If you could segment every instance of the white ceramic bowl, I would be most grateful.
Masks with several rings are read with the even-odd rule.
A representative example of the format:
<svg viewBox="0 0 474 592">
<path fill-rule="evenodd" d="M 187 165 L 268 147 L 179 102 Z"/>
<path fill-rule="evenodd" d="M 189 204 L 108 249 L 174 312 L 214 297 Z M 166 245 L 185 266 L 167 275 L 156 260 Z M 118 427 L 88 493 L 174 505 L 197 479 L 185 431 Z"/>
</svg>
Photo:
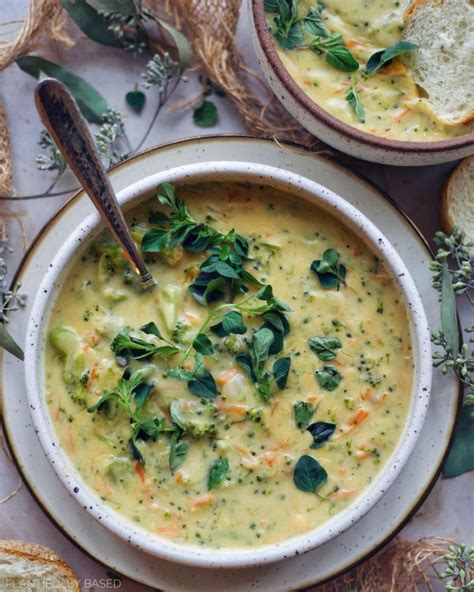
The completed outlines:
<svg viewBox="0 0 474 592">
<path fill-rule="evenodd" d="M 379 257 L 400 286 L 405 299 L 413 345 L 414 367 L 413 394 L 406 425 L 395 450 L 378 476 L 351 505 L 316 529 L 279 543 L 250 549 L 213 549 L 175 543 L 147 532 L 115 511 L 87 486 L 67 455 L 61 448 L 45 401 L 44 356 L 49 316 L 71 262 L 83 248 L 83 244 L 97 235 L 103 229 L 97 214 L 78 222 L 77 230 L 65 240 L 64 245 L 54 257 L 33 303 L 27 331 L 25 354 L 26 387 L 34 425 L 45 453 L 57 474 L 69 492 L 94 518 L 124 540 L 150 554 L 181 563 L 211 568 L 222 567 L 245 567 L 277 561 L 315 548 L 346 530 L 372 508 L 395 480 L 410 455 L 422 426 L 428 404 L 431 381 L 431 351 L 429 331 L 422 303 L 413 281 L 398 254 L 381 233 L 363 214 L 336 194 L 308 179 L 285 170 L 252 163 L 223 161 L 188 165 L 154 174 L 132 185 L 118 194 L 120 202 L 128 208 L 148 198 L 157 185 L 163 182 L 186 183 L 212 180 L 247 181 L 277 187 L 317 203 L 320 207 L 339 219 L 360 236 Z"/>
<path fill-rule="evenodd" d="M 343 152 L 362 159 L 385 164 L 411 166 L 432 165 L 456 160 L 474 154 L 474 132 L 455 138 L 437 141 L 423 142 L 413 142 L 385 139 L 360 130 L 339 120 L 313 101 L 292 78 L 278 56 L 271 34 L 268 29 L 263 0 L 249 0 L 250 27 L 258 60 L 266 79 L 276 96 L 286 108 L 303 127 L 327 144 Z"/>
</svg>

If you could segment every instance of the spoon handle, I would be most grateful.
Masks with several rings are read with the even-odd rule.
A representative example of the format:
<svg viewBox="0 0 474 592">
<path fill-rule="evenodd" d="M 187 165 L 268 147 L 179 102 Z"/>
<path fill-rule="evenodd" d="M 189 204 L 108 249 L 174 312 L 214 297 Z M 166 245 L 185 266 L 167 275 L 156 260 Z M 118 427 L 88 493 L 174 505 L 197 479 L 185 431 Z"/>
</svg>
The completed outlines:
<svg viewBox="0 0 474 592">
<path fill-rule="evenodd" d="M 67 88 L 60 82 L 54 79 L 45 79 L 38 83 L 35 93 L 35 102 L 41 118 L 68 164 L 91 199 L 109 228 L 123 249 L 132 266 L 139 275 L 144 286 L 152 285 L 153 280 L 135 243 L 132 238 L 116 196 L 96 148 L 91 134 L 75 100 Z"/>
</svg>

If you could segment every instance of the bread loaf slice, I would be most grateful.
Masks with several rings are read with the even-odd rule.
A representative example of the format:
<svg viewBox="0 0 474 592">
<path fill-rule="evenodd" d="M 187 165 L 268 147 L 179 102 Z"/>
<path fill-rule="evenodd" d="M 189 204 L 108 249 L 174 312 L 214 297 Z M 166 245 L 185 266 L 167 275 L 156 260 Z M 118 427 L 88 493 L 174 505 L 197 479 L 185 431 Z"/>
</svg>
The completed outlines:
<svg viewBox="0 0 474 592">
<path fill-rule="evenodd" d="M 407 12 L 404 39 L 418 45 L 419 49 L 406 55 L 405 60 L 411 71 L 415 82 L 424 90 L 438 117 L 446 124 L 454 125 L 471 121 L 474 117 L 474 4 L 469 0 L 415 0 Z"/>
<path fill-rule="evenodd" d="M 27 590 L 29 592 L 43 592 L 50 589 L 60 592 L 80 592 L 80 586 L 74 574 L 68 565 L 52 550 L 41 545 L 9 540 L 0 540 L 0 592 Z"/>
<path fill-rule="evenodd" d="M 466 233 L 466 242 L 474 242 L 474 155 L 462 160 L 454 170 L 449 179 L 444 189 L 442 204 L 442 225 L 445 232 L 450 233 L 454 225 Z M 474 247 L 470 250 L 474 255 Z"/>
</svg>

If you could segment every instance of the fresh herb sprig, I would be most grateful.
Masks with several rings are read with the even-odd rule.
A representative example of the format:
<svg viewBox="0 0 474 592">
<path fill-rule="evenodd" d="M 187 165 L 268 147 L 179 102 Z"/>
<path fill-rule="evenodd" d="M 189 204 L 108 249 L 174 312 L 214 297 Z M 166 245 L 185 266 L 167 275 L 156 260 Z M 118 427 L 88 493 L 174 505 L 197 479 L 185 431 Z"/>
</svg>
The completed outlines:
<svg viewBox="0 0 474 592">
<path fill-rule="evenodd" d="M 341 284 L 346 286 L 346 268 L 344 264 L 340 263 L 340 253 L 334 249 L 328 249 L 324 251 L 321 259 L 312 261 L 310 268 L 317 276 L 322 287 L 326 289 L 336 288 L 339 291 Z"/>
<path fill-rule="evenodd" d="M 180 349 L 172 343 L 165 339 L 154 322 L 150 322 L 141 327 L 139 331 L 146 335 L 156 338 L 152 340 L 146 340 L 136 335 L 131 334 L 130 330 L 125 329 L 120 331 L 111 343 L 111 348 L 114 353 L 121 364 L 125 365 L 131 360 L 147 361 L 155 355 L 164 356 L 170 356 L 179 353 Z M 158 344 L 157 340 L 165 341 L 166 345 Z"/>
<path fill-rule="evenodd" d="M 337 69 L 348 72 L 353 72 L 359 69 L 359 63 L 345 44 L 341 34 L 329 32 L 321 17 L 321 13 L 324 8 L 323 3 L 318 3 L 317 8 L 310 8 L 304 16 L 299 16 L 299 0 L 267 0 L 264 7 L 267 12 L 275 13 L 273 34 L 279 46 L 284 50 L 297 49 L 310 49 L 318 54 L 324 54 L 326 62 Z M 305 43 L 304 32 L 313 37 L 309 43 Z"/>
<path fill-rule="evenodd" d="M 112 414 L 114 405 L 117 405 L 126 412 L 130 419 L 131 433 L 128 443 L 131 456 L 144 465 L 145 461 L 136 441 L 151 439 L 155 441 L 165 429 L 165 419 L 145 415 L 144 410 L 145 404 L 149 399 L 155 386 L 146 383 L 145 370 L 139 370 L 133 373 L 127 368 L 124 372 L 115 389 L 104 393 L 94 405 L 88 408 L 88 413 L 101 412 L 107 416 Z"/>
<path fill-rule="evenodd" d="M 395 57 L 418 49 L 417 45 L 407 41 L 400 41 L 388 48 L 376 52 L 371 55 L 366 65 L 366 72 L 369 74 L 373 74 L 390 64 Z"/>
<path fill-rule="evenodd" d="M 357 89 L 357 84 L 354 78 L 352 78 L 351 85 L 345 97 L 346 100 L 353 110 L 355 116 L 358 121 L 364 123 L 365 121 L 365 111 Z"/>
</svg>

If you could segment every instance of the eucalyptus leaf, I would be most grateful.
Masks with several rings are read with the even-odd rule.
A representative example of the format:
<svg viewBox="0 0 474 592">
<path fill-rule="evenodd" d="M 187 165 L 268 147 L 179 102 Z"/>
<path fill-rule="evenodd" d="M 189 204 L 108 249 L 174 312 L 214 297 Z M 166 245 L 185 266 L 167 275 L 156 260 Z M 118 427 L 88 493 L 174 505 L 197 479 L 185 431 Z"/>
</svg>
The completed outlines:
<svg viewBox="0 0 474 592">
<path fill-rule="evenodd" d="M 155 21 L 165 32 L 171 39 L 176 48 L 178 53 L 180 72 L 182 73 L 190 65 L 192 58 L 192 54 L 191 45 L 186 36 L 176 29 L 173 25 L 151 13 L 151 16 Z"/>
<path fill-rule="evenodd" d="M 448 478 L 452 478 L 474 469 L 474 407 L 466 405 L 464 405 L 460 411 L 454 432 L 454 438 L 446 461 L 443 470 L 444 477 Z"/>
<path fill-rule="evenodd" d="M 303 455 L 297 462 L 294 471 L 294 482 L 297 488 L 304 492 L 315 493 L 327 480 L 328 475 L 325 469 L 312 457 L 308 455 Z"/>
<path fill-rule="evenodd" d="M 23 361 L 24 359 L 24 353 L 20 346 L 16 342 L 10 334 L 3 323 L 0 323 L 0 347 L 4 349 L 10 353 L 14 356 Z"/>
<path fill-rule="evenodd" d="M 441 327 L 449 347 L 455 357 L 459 351 L 459 342 L 460 338 L 457 318 L 457 314 L 455 294 L 447 264 L 445 261 L 442 268 L 441 289 Z"/>
<path fill-rule="evenodd" d="M 88 2 L 85 0 L 61 0 L 61 4 L 71 18 L 87 37 L 96 42 L 106 46 L 121 48 L 121 40 L 109 29 L 110 23 L 105 17 L 99 14 L 93 5 L 92 1 Z"/>
<path fill-rule="evenodd" d="M 24 56 L 17 59 L 16 62 L 23 71 L 38 79 L 42 71 L 43 73 L 62 82 L 70 91 L 76 100 L 85 118 L 89 121 L 95 123 L 103 123 L 103 117 L 109 106 L 104 97 L 91 85 L 85 80 L 70 70 L 53 62 L 37 56 Z"/>
</svg>

